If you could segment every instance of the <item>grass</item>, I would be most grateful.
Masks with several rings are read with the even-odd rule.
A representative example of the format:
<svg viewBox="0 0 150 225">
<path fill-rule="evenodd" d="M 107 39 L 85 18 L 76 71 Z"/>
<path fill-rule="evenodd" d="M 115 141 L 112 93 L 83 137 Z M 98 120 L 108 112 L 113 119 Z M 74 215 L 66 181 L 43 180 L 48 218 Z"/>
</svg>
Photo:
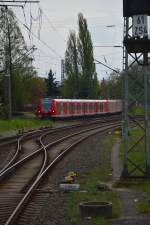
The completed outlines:
<svg viewBox="0 0 150 225">
<path fill-rule="evenodd" d="M 110 159 L 108 162 L 108 155 L 110 156 L 111 151 L 113 143 L 114 143 L 114 138 L 110 138 L 105 140 L 104 142 L 105 148 L 105 152 L 103 158 L 104 158 L 103 162 L 101 166 L 92 170 L 89 173 L 83 174 L 82 173 L 78 179 L 78 183 L 79 182 L 81 187 L 80 189 L 84 191 L 72 192 L 70 193 L 68 202 L 67 213 L 69 216 L 70 224 L 73 225 L 77 225 L 81 224 L 81 217 L 79 207 L 79 203 L 85 201 L 107 201 L 112 202 L 113 206 L 112 218 L 114 218 L 119 217 L 120 213 L 120 203 L 116 194 L 112 190 L 108 190 L 100 191 L 98 187 L 99 182 L 105 182 L 109 180 L 110 178 L 111 168 Z M 90 221 L 90 224 L 95 225 L 106 225 L 108 221 L 107 219 L 99 216 L 98 217 L 94 216 Z"/>
<path fill-rule="evenodd" d="M 33 119 L 29 118 L 28 119 L 22 118 L 14 118 L 16 119 L 8 120 L 0 120 L 0 133 L 8 132 L 17 131 L 24 129 L 37 128 L 39 127 L 52 126 L 52 122 L 48 120 L 42 120 L 34 118 Z"/>
<path fill-rule="evenodd" d="M 148 196 L 150 196 L 150 180 L 146 179 L 142 178 L 144 179 L 128 179 L 122 180 L 116 183 L 115 186 L 116 187 L 124 187 L 138 191 L 147 193 Z M 144 140 L 142 140 L 138 145 L 134 147 L 132 151 L 128 153 L 128 158 L 130 159 L 139 166 L 145 171 L 144 146 Z M 129 132 L 129 146 L 133 146 L 134 143 L 138 140 L 139 140 L 143 133 L 141 130 L 142 129 L 134 128 Z M 148 199 L 140 200 L 136 202 L 136 206 L 140 214 L 141 213 L 149 213 L 150 215 L 150 202 L 148 202 Z M 122 141 L 120 153 L 122 160 L 123 160 L 124 151 L 123 147 L 124 145 L 123 141 Z M 135 167 L 130 163 L 128 163 L 128 168 L 129 172 L 133 170 Z M 138 171 L 135 171 L 135 173 L 131 175 L 138 176 L 143 176 L 144 174 Z"/>
<path fill-rule="evenodd" d="M 144 142 L 144 137 L 138 144 L 133 147 L 131 151 L 129 150 L 128 155 L 129 160 L 130 160 L 137 165 L 144 171 L 145 171 L 145 163 Z M 129 149 L 143 136 L 143 131 L 141 129 L 135 128 L 131 128 L 131 130 L 129 132 Z M 121 158 L 123 161 L 124 153 L 124 143 L 122 139 L 122 141 L 120 153 Z M 143 176 L 143 173 L 141 171 L 137 170 L 135 170 L 135 172 L 131 175 L 138 176 Z M 131 171 L 135 169 L 134 165 L 132 165 L 132 163 L 128 161 L 128 170 Z"/>
<path fill-rule="evenodd" d="M 120 205 L 117 197 L 115 192 L 109 191 L 99 191 L 98 188 L 98 181 L 102 181 L 102 177 L 104 177 L 104 173 L 103 175 L 101 169 L 97 168 L 97 169 L 93 171 L 85 177 L 83 178 L 85 179 L 80 178 L 79 182 L 81 186 L 81 190 L 85 190 L 85 192 L 74 192 L 70 193 L 69 199 L 68 212 L 70 219 L 72 225 L 78 225 L 80 222 L 80 218 L 79 203 L 85 201 L 108 201 L 113 203 L 113 209 L 112 218 L 115 218 L 119 216 L 120 209 Z M 92 223 L 93 225 L 102 224 L 107 224 L 107 220 L 101 217 L 94 217 L 96 218 L 92 218 Z"/>
<path fill-rule="evenodd" d="M 130 113 L 133 115 L 144 115 L 144 107 L 134 107 L 133 111 Z"/>
<path fill-rule="evenodd" d="M 140 213 L 145 214 L 150 214 L 150 202 L 149 202 L 145 200 L 141 200 L 137 202 L 137 208 Z"/>
<path fill-rule="evenodd" d="M 139 201 L 135 202 L 137 209 L 140 214 L 150 214 L 150 200 L 149 202 L 150 198 L 150 180 L 140 179 L 142 180 L 135 179 L 131 179 L 129 180 L 122 180 L 116 183 L 115 186 L 115 187 L 120 188 L 126 188 L 134 190 L 141 192 L 143 192 L 147 193 L 148 197 L 147 198 L 142 200 L 137 200 Z"/>
</svg>

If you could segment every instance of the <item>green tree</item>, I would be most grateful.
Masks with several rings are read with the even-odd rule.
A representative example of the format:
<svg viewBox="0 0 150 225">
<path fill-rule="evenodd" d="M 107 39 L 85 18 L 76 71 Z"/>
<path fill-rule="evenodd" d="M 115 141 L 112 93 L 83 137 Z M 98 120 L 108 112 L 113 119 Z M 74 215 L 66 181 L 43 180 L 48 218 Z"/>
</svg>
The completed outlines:
<svg viewBox="0 0 150 225">
<path fill-rule="evenodd" d="M 86 20 L 80 12 L 78 16 L 79 34 L 78 43 L 79 61 L 79 65 L 81 76 L 81 97 L 88 98 L 98 97 L 98 88 L 97 88 L 99 84 L 98 83 L 97 77 L 94 60 L 93 53 L 93 47 L 90 33 L 88 29 L 87 22 Z"/>
<path fill-rule="evenodd" d="M 120 73 L 119 74 L 119 70 L 118 73 L 112 72 L 109 77 L 108 80 L 108 98 L 111 99 L 121 99 L 122 97 L 122 77 Z"/>
<path fill-rule="evenodd" d="M 30 87 L 32 83 L 34 86 L 33 88 L 36 89 L 36 84 L 39 91 L 37 83 L 32 82 L 33 77 L 34 78 L 38 76 L 32 65 L 32 57 L 29 56 L 29 50 L 28 50 L 22 34 L 15 16 L 11 9 L 6 9 L 5 7 L 1 7 L 0 10 L 0 43 L 2 51 L 1 55 L 0 62 L 3 68 L 4 72 L 0 74 L 1 75 L 1 79 L 4 83 L 5 74 L 5 69 L 8 67 L 6 60 L 6 56 L 8 52 L 9 51 L 9 55 L 11 59 L 11 75 L 12 91 L 12 95 L 13 109 L 14 111 L 18 110 L 23 109 L 24 104 L 31 101 L 34 96 L 32 98 L 32 87 L 31 89 Z M 0 92 L 4 97 L 4 89 L 3 89 L 0 84 Z M 8 42 L 9 44 L 9 49 L 8 48 Z"/>
<path fill-rule="evenodd" d="M 47 86 L 44 78 L 39 77 L 35 76 L 33 77 L 30 79 L 29 78 L 28 85 L 29 88 L 27 89 L 31 90 L 28 92 L 30 93 L 29 98 L 29 102 L 32 103 L 33 106 L 36 106 L 39 98 L 46 95 L 47 90 Z"/>
<path fill-rule="evenodd" d="M 46 79 L 45 79 L 47 87 L 47 96 L 56 97 L 58 93 L 57 81 L 56 83 L 55 79 L 56 81 L 55 75 L 51 69 L 50 70 L 48 74 L 48 78 Z"/>
<path fill-rule="evenodd" d="M 78 66 L 78 55 L 77 44 L 77 40 L 76 35 L 74 31 L 71 31 L 69 37 L 67 44 L 67 49 L 65 55 L 65 70 L 66 78 L 64 82 L 63 95 L 70 97 L 73 97 L 78 98 L 80 94 L 80 88 L 79 86 L 80 82 L 80 78 Z"/>
<path fill-rule="evenodd" d="M 106 79 L 103 78 L 102 82 L 101 80 L 100 89 L 100 95 L 102 99 L 121 99 L 122 97 L 122 89 L 123 85 L 122 81 L 122 77 L 121 72 L 120 74 L 118 70 L 118 73 L 112 72 L 108 78 Z"/>
<path fill-rule="evenodd" d="M 63 96 L 73 98 L 98 98 L 99 96 L 99 83 L 97 77 L 96 69 L 94 61 L 93 53 L 93 49 L 91 37 L 90 33 L 87 26 L 87 22 L 86 20 L 81 13 L 78 16 L 78 20 L 79 30 L 78 35 L 77 37 L 75 31 L 71 31 L 69 37 L 67 45 L 67 48 L 65 56 L 65 72 L 66 78 L 63 84 L 62 90 Z"/>
<path fill-rule="evenodd" d="M 108 84 L 108 80 L 104 78 L 103 78 L 100 84 L 100 95 L 101 99 L 108 99 L 108 94 L 109 96 L 108 92 L 108 89 L 109 85 Z"/>
</svg>

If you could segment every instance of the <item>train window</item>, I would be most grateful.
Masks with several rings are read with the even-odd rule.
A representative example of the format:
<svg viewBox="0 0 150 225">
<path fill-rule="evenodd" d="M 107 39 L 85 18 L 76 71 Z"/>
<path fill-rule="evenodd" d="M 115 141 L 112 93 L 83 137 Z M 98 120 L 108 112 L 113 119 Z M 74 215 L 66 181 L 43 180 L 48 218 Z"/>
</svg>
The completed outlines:
<svg viewBox="0 0 150 225">
<path fill-rule="evenodd" d="M 58 113 L 63 113 L 63 111 L 64 107 L 63 102 L 59 102 L 61 103 L 58 103 L 57 110 L 58 108 Z"/>
<path fill-rule="evenodd" d="M 60 105 L 61 105 L 61 114 L 63 112 L 64 106 L 62 101 Z"/>
<path fill-rule="evenodd" d="M 83 110 L 83 105 L 84 104 L 80 103 L 80 110 L 84 111 Z"/>
<path fill-rule="evenodd" d="M 42 109 L 45 111 L 49 111 L 51 109 L 52 101 L 52 100 L 47 98 L 43 98 L 42 101 Z"/>
<path fill-rule="evenodd" d="M 86 103 L 84 103 L 84 109 L 86 112 L 88 108 Z"/>
<path fill-rule="evenodd" d="M 63 107 L 64 111 L 67 111 L 67 104 L 65 103 L 63 103 Z"/>
<path fill-rule="evenodd" d="M 103 103 L 100 103 L 100 111 L 103 111 Z"/>
<path fill-rule="evenodd" d="M 72 107 L 72 113 L 75 109 L 75 107 L 74 103 L 71 103 Z"/>
<path fill-rule="evenodd" d="M 57 108 L 58 114 L 61 113 L 61 107 L 60 103 L 57 103 Z"/>
<path fill-rule="evenodd" d="M 79 112 L 80 108 L 81 110 L 80 103 L 77 103 L 77 109 Z"/>
<path fill-rule="evenodd" d="M 73 104 L 69 103 L 69 112 L 72 112 L 72 105 Z"/>
<path fill-rule="evenodd" d="M 89 109 L 92 110 L 93 108 L 93 104 L 91 102 L 89 105 Z"/>
</svg>

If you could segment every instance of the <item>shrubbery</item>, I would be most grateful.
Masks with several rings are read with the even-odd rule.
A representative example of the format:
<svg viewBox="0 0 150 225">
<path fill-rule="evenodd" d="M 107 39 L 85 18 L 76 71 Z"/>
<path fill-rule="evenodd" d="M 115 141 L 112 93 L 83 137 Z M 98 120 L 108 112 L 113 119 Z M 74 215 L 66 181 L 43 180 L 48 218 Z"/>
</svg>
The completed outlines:
<svg viewBox="0 0 150 225">
<path fill-rule="evenodd" d="M 0 106 L 0 118 L 5 119 L 7 118 L 7 111 L 8 113 L 7 107 L 2 104 Z"/>
</svg>

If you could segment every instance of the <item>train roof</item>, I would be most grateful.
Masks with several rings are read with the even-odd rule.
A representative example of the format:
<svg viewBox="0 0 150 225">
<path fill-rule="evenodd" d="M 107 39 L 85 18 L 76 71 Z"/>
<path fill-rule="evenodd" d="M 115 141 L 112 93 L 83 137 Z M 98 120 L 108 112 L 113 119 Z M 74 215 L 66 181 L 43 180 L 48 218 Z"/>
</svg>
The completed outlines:
<svg viewBox="0 0 150 225">
<path fill-rule="evenodd" d="M 111 100 L 105 99 L 101 100 L 91 99 L 54 99 L 47 97 L 41 99 L 46 100 L 54 100 L 56 102 L 111 102 L 122 101 L 118 99 L 116 100 Z"/>
<path fill-rule="evenodd" d="M 102 100 L 88 99 L 53 99 L 54 101 L 59 102 L 109 102 L 107 101 L 112 102 L 119 101 L 121 100 L 108 100 L 104 99 Z"/>
</svg>

